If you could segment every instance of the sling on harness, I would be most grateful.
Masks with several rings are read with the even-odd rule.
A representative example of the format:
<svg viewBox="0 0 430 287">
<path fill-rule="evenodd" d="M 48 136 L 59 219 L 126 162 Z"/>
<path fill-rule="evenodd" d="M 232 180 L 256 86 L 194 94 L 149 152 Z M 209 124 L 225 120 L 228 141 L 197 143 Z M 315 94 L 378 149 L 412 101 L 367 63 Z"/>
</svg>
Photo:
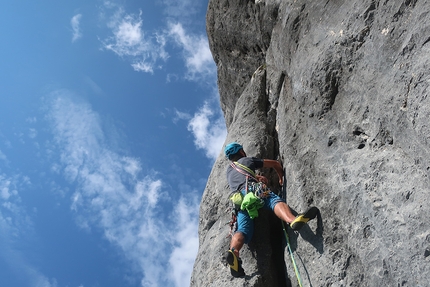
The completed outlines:
<svg viewBox="0 0 430 287">
<path fill-rule="evenodd" d="M 242 210 L 247 210 L 250 218 L 253 219 L 258 216 L 258 210 L 262 207 L 264 206 L 264 201 L 260 198 L 256 196 L 253 192 L 248 192 L 245 196 L 242 202 L 241 207 Z"/>
</svg>

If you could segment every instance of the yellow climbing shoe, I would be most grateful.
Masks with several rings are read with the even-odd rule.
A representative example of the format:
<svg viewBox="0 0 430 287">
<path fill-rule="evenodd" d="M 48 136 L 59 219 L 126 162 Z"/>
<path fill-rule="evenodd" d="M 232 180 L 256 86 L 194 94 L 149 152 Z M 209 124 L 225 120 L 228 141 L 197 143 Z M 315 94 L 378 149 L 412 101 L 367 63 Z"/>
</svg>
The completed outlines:
<svg viewBox="0 0 430 287">
<path fill-rule="evenodd" d="M 297 231 L 301 229 L 308 221 L 314 219 L 317 215 L 319 211 L 318 208 L 314 207 L 312 207 L 303 214 L 298 215 L 293 222 L 290 223 L 290 227 L 294 230 Z"/>
<path fill-rule="evenodd" d="M 240 277 L 245 275 L 244 270 L 242 267 L 242 263 L 241 259 L 237 257 L 233 251 L 234 250 L 229 250 L 227 251 L 226 260 L 227 262 L 230 267 L 231 275 L 234 277 Z"/>
</svg>

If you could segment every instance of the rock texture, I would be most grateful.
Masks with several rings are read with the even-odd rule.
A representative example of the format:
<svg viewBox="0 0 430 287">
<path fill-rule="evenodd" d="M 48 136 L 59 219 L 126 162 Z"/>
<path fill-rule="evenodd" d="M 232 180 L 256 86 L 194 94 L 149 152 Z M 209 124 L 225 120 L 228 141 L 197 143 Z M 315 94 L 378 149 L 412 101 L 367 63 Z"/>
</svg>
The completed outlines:
<svg viewBox="0 0 430 287">
<path fill-rule="evenodd" d="M 430 90 L 430 2 L 421 0 L 393 1 L 348 0 L 342 1 L 210 0 L 207 13 L 207 29 L 212 53 L 218 68 L 218 83 L 228 131 L 227 142 L 236 141 L 243 143 L 248 155 L 283 160 L 288 182 L 287 202 L 298 213 L 313 205 L 319 207 L 322 215 L 298 233 L 288 231 L 304 286 L 430 286 L 430 208 L 428 203 L 430 162 L 430 106 L 428 97 Z M 250 244 L 241 252 L 247 277 L 237 279 L 232 277 L 221 259 L 229 244 L 228 188 L 225 176 L 227 162 L 221 153 L 212 170 L 201 203 L 199 232 L 200 244 L 190 286 L 298 286 L 287 250 L 284 245 L 281 224 L 271 213 L 263 212 L 256 220 L 256 234 Z M 276 176 L 272 176 L 273 189 L 277 191 Z"/>
</svg>

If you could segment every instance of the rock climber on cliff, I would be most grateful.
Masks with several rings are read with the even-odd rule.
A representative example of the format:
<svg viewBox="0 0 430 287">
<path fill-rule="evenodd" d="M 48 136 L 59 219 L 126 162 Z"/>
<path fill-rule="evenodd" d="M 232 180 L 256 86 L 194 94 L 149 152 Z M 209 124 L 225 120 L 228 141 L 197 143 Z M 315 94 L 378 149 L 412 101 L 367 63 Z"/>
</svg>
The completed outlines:
<svg viewBox="0 0 430 287">
<path fill-rule="evenodd" d="M 255 174 L 255 170 L 263 168 L 272 168 L 277 172 L 281 186 L 283 179 L 283 169 L 280 163 L 276 160 L 262 159 L 247 156 L 243 148 L 240 144 L 234 142 L 227 145 L 224 151 L 226 157 L 230 160 L 230 164 L 227 169 L 227 178 L 232 194 L 230 198 L 237 207 L 237 229 L 231 238 L 230 248 L 227 252 L 226 256 L 226 260 L 230 267 L 231 273 L 234 277 L 240 277 L 245 275 L 241 260 L 238 253 L 245 243 L 249 243 L 252 237 L 254 230 L 254 225 L 253 218 L 258 217 L 258 208 L 264 208 L 272 210 L 276 216 L 288 223 L 293 230 L 298 230 L 308 222 L 316 217 L 318 210 L 316 207 L 312 207 L 306 212 L 297 216 L 293 215 L 288 205 L 277 195 L 271 191 L 267 186 L 268 180 L 266 177 Z"/>
</svg>

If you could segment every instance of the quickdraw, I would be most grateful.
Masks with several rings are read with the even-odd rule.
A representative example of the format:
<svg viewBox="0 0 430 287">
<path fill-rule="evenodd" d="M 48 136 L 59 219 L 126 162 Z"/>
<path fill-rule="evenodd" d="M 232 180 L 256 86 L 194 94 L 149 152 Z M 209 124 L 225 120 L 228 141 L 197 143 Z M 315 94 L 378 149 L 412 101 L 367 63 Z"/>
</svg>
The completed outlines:
<svg viewBox="0 0 430 287">
<path fill-rule="evenodd" d="M 267 185 L 261 182 L 251 182 L 249 185 L 248 190 L 249 188 L 248 192 L 253 192 L 257 197 L 262 198 L 266 198 L 269 194 L 271 191 Z"/>
<path fill-rule="evenodd" d="M 229 233 L 226 237 L 227 239 L 230 235 L 232 237 L 237 229 L 237 216 L 235 210 L 233 210 L 232 213 L 232 217 L 230 221 L 230 222 L 226 223 L 230 226 L 230 229 Z"/>
</svg>

